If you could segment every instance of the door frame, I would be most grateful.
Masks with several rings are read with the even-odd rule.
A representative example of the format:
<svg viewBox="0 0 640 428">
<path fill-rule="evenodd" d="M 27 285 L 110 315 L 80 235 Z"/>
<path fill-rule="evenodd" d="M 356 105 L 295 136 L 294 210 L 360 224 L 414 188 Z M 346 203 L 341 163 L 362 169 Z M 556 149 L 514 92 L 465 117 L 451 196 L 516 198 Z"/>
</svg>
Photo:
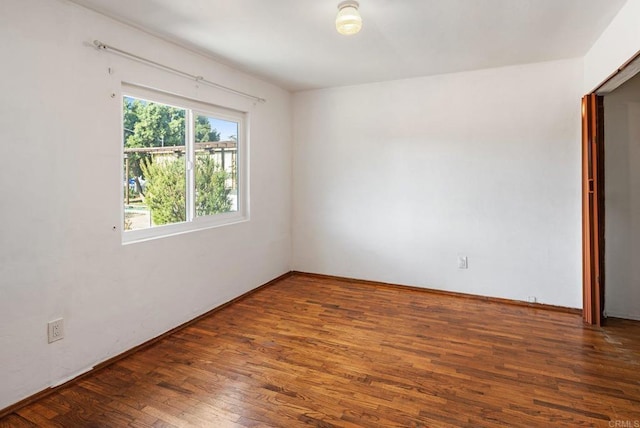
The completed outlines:
<svg viewBox="0 0 640 428">
<path fill-rule="evenodd" d="M 585 323 L 601 326 L 604 316 L 604 184 L 604 133 L 603 96 L 592 93 L 583 97 L 582 102 L 582 227 L 583 237 L 582 241 L 583 271 L 583 319 Z"/>
<path fill-rule="evenodd" d="M 604 258 L 605 246 L 604 226 L 605 206 L 604 181 L 605 175 L 604 160 L 605 150 L 604 127 L 604 96 L 617 88 L 640 72 L 640 50 L 616 70 L 595 89 L 582 98 L 582 255 L 583 277 L 583 319 L 585 323 L 600 326 L 605 320 L 604 312 L 605 282 Z"/>
</svg>

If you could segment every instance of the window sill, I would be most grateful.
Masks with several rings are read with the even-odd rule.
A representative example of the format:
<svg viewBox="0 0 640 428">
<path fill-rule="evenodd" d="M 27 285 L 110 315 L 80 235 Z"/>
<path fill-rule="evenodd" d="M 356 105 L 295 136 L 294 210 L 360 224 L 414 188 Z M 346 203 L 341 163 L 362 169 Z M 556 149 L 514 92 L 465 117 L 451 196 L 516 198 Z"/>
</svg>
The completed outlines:
<svg viewBox="0 0 640 428">
<path fill-rule="evenodd" d="M 149 241 L 199 231 L 247 222 L 249 221 L 249 217 L 240 213 L 234 212 L 230 213 L 220 214 L 210 217 L 206 217 L 198 218 L 191 222 L 185 222 L 152 227 L 145 229 L 127 231 L 123 231 L 122 236 L 122 245 L 126 245 Z"/>
</svg>

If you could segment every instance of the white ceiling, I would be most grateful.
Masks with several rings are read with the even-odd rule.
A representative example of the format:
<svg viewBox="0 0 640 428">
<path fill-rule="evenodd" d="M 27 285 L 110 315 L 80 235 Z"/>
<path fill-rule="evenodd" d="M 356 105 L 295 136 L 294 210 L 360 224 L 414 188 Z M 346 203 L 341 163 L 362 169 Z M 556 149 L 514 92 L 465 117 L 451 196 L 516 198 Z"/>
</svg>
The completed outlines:
<svg viewBox="0 0 640 428">
<path fill-rule="evenodd" d="M 363 30 L 355 36 L 341 36 L 335 30 L 334 21 L 339 0 L 71 0 L 77 3 L 243 70 L 253 73 L 292 91 L 397 79 L 583 56 L 627 0 L 360 0 L 360 11 L 363 18 Z"/>
</svg>

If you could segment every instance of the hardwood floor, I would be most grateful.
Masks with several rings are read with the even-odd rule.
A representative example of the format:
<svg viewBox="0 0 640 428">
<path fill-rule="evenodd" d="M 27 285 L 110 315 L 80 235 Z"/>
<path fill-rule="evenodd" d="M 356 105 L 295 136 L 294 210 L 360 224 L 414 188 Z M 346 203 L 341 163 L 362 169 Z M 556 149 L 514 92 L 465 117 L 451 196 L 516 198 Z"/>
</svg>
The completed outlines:
<svg viewBox="0 0 640 428">
<path fill-rule="evenodd" d="M 603 329 L 584 326 L 579 315 L 399 288 L 328 279 L 296 274 L 233 304 L 159 342 L 1 419 L 0 427 L 54 426 L 59 427 L 166 427 L 179 426 L 228 427 L 416 427 L 569 426 L 640 427 L 640 323 L 613 319 Z"/>
</svg>

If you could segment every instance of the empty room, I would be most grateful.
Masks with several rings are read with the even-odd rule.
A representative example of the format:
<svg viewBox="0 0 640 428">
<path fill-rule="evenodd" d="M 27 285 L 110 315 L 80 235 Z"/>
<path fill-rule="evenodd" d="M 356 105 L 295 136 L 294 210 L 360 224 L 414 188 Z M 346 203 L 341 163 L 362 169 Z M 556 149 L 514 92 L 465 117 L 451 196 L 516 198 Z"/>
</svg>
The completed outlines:
<svg viewBox="0 0 640 428">
<path fill-rule="evenodd" d="M 2 147 L 0 237 L 0 427 L 516 427 L 551 426 L 640 427 L 640 121 L 640 0 L 0 0 L 0 143 Z"/>
</svg>

